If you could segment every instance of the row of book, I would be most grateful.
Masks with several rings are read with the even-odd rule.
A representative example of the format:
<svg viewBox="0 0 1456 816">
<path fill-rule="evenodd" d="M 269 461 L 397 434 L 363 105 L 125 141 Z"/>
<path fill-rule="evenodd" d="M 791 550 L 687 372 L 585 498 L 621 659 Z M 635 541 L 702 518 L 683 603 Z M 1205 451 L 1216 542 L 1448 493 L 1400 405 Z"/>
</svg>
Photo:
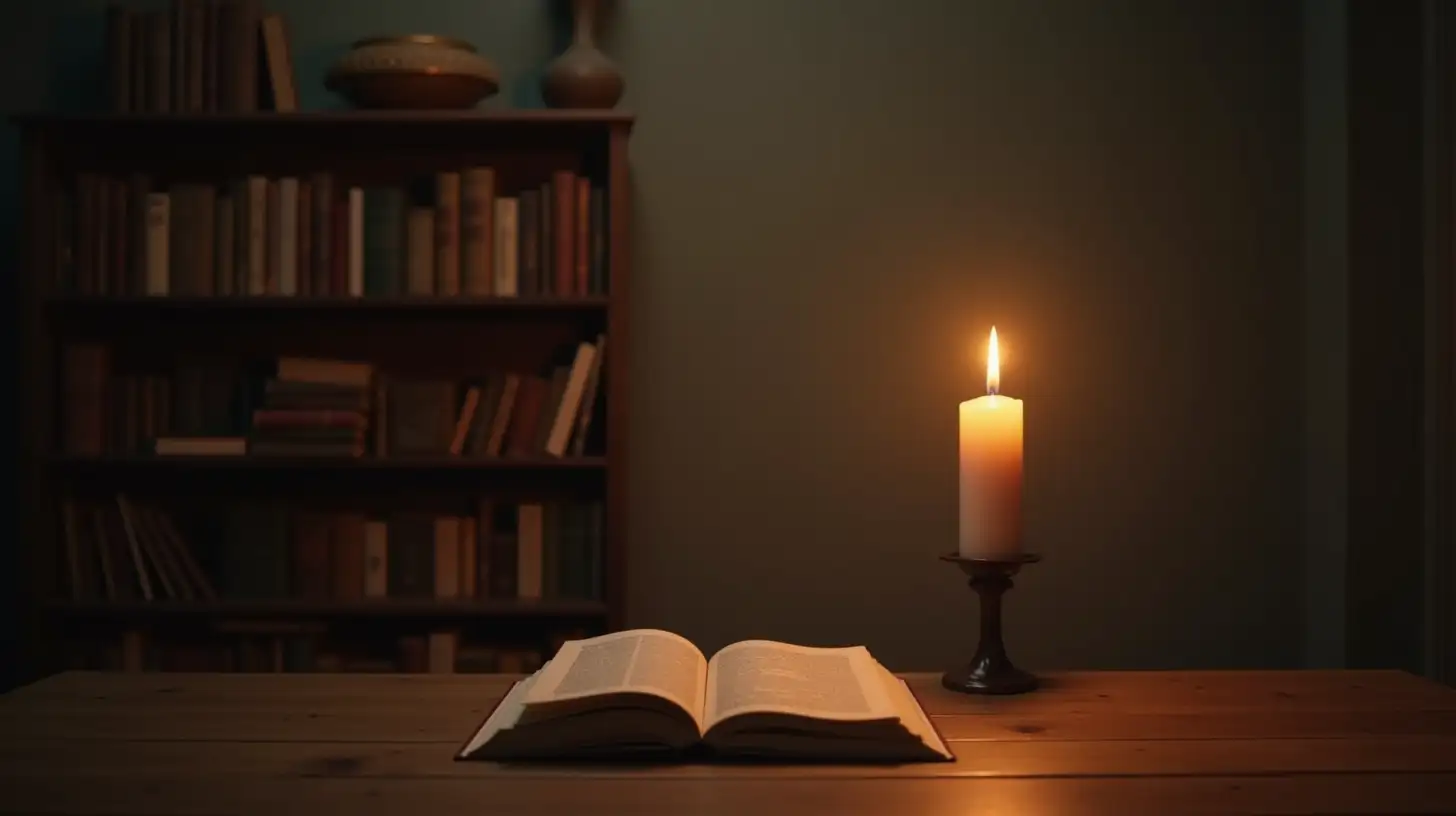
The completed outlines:
<svg viewBox="0 0 1456 816">
<path fill-rule="evenodd" d="M 130 455 L 191 456 L 393 457 L 460 456 L 480 458 L 584 455 L 600 448 L 600 423 L 593 422 L 602 406 L 605 336 L 578 344 L 569 361 L 542 373 L 503 371 L 465 381 L 392 376 L 365 362 L 284 357 L 254 372 L 221 363 L 183 362 L 164 374 L 115 373 L 108 346 L 87 343 L 68 344 L 62 351 L 60 450 L 74 456 Z"/>
<path fill-rule="evenodd" d="M 205 640 L 133 636 L 102 640 L 76 637 L 65 643 L 63 659 L 68 668 L 79 670 L 272 673 L 285 672 L 316 673 L 352 672 L 365 673 L 483 673 L 527 674 L 534 671 L 566 640 L 590 636 L 592 630 L 568 629 L 552 634 L 545 648 L 464 640 L 454 630 L 404 635 L 377 643 L 363 643 L 353 638 L 334 636 L 323 624 L 298 624 L 276 627 L 284 632 L 260 632 L 254 622 L 221 623 L 218 636 Z"/>
<path fill-rule="evenodd" d="M 56 196 L 56 283 L 61 291 L 82 295 L 173 296 L 336 296 L 340 297 L 585 296 L 607 293 L 606 215 L 604 190 L 571 170 L 552 171 L 539 185 L 503 193 L 493 167 L 469 167 L 397 185 L 353 186 L 328 171 L 301 177 L 248 176 L 219 185 L 190 181 L 165 184 L 145 173 L 116 176 L 82 173 Z"/>
<path fill-rule="evenodd" d="M 70 599 L 157 602 L 233 600 L 347 600 L 432 599 L 456 601 L 474 599 L 525 600 L 601 600 L 604 510 L 600 502 L 504 502 L 482 497 L 470 515 L 441 515 L 408 511 L 374 518 L 361 513 L 308 511 L 278 503 L 239 502 L 215 511 L 179 514 L 118 494 L 105 501 L 69 499 L 63 504 L 64 586 Z"/>
<path fill-rule="evenodd" d="M 162 8 L 140 9 L 112 2 L 105 9 L 105 82 L 108 106 L 112 113 L 152 113 L 251 112 L 262 109 L 286 112 L 297 110 L 297 94 L 292 61 L 282 15 L 265 12 L 260 0 L 172 0 Z"/>
</svg>

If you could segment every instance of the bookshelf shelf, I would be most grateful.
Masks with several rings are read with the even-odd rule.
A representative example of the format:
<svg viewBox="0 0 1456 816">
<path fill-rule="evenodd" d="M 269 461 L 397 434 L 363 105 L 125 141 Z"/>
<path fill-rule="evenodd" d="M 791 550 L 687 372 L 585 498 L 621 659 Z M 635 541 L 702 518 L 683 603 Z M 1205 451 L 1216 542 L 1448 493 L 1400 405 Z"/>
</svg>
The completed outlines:
<svg viewBox="0 0 1456 816">
<path fill-rule="evenodd" d="M 205 471 L 253 472 L 342 471 L 411 475 L 427 472 L 485 473 L 543 471 L 600 471 L 607 467 L 606 457 L 594 456 L 551 458 L 546 457 L 473 459 L 462 457 L 379 458 L 365 457 L 219 456 L 113 456 L 93 457 L 60 455 L 51 458 L 52 465 L 64 471 L 79 473 L 113 473 L 120 476 L 134 475 L 140 472 L 173 472 L 189 474 Z"/>
<path fill-rule="evenodd" d="M 287 112 L 110 113 L 94 112 L 66 113 L 34 111 L 12 113 L 9 117 L 14 124 L 28 128 L 46 127 L 87 129 L 144 127 L 170 128 L 217 127 L 232 129 L 251 126 L 293 130 L 344 125 L 355 127 L 409 125 L 415 127 L 426 125 L 489 128 L 536 128 L 558 132 L 564 128 L 601 127 L 630 127 L 636 118 L 632 112 L 620 110 L 599 110 L 480 108 L 469 110 L 398 110 L 340 110 Z"/>
<path fill-rule="evenodd" d="M 225 316 L 260 317 L 272 312 L 292 314 L 305 313 L 337 313 L 365 316 L 388 314 L 478 313 L 488 315 L 599 313 L 608 310 L 610 299 L 605 296 L 570 297 L 385 297 L 249 296 L 171 297 L 72 295 L 46 297 L 45 306 L 54 312 L 86 314 L 127 315 L 143 318 L 181 313 L 191 316 Z"/>
<path fill-rule="evenodd" d="M 190 619 L 196 618 L 262 619 L 335 618 L 452 618 L 456 619 L 539 618 L 592 619 L 607 615 L 606 604 L 588 600 L 552 600 L 538 601 L 502 600 L 394 599 L 373 601 L 319 600 L 286 600 L 246 600 L 133 602 L 52 600 L 43 605 L 47 612 L 61 618 L 130 620 L 160 618 Z"/>
<path fill-rule="evenodd" d="M 68 150 L 65 160 L 72 168 L 117 169 L 138 163 L 163 161 L 192 175 L 206 165 L 239 164 L 244 151 L 249 162 L 276 168 L 301 167 L 300 156 L 327 152 L 336 166 L 366 173 L 380 164 L 381 151 L 392 154 L 384 164 L 424 166 L 440 155 L 498 155 L 514 152 L 519 162 L 540 164 L 542 155 L 567 151 L 598 153 L 609 138 L 629 135 L 635 117 L 618 111 L 483 110 L 475 111 L 326 111 L 291 113 L 77 114 L 17 114 L 9 118 L 19 128 L 44 136 L 51 145 Z M 174 146 L 183 141 L 205 143 L 225 158 L 209 161 L 191 151 L 177 151 Z M 106 150 L 94 150 L 96 144 L 105 143 Z"/>
</svg>

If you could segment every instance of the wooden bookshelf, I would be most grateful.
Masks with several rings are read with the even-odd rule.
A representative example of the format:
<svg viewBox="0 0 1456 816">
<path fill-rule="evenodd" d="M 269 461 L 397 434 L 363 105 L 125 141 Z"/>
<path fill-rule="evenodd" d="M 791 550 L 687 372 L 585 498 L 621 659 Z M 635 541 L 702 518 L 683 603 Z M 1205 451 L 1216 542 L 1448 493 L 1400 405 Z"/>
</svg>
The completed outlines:
<svg viewBox="0 0 1456 816">
<path fill-rule="evenodd" d="M 19 620 L 38 621 L 24 632 L 27 667 L 32 676 L 78 663 L 77 648 L 107 653 L 103 665 L 133 670 L 199 668 L 197 649 L 226 649 L 237 627 L 296 628 L 329 650 L 334 634 L 370 654 L 362 670 L 378 670 L 397 641 L 468 651 L 513 650 L 509 668 L 544 657 L 562 637 L 609 631 L 623 626 L 626 552 L 629 222 L 628 142 L 634 117 L 618 111 L 475 111 L 155 114 L 26 114 L 10 117 L 22 136 L 25 255 L 17 305 L 24 339 L 24 422 L 19 426 L 26 579 Z M 599 195 L 600 284 L 556 292 L 548 281 L 507 294 L 454 293 L 359 290 L 301 293 L 299 285 L 209 293 L 175 283 L 193 269 L 173 252 L 167 292 L 136 291 L 155 284 L 155 262 L 146 260 L 147 228 L 141 205 L 114 191 L 81 218 L 80 180 L 109 179 L 121 187 L 143 178 L 143 194 L 200 186 L 233 197 L 240 179 L 308 179 L 327 173 L 335 191 L 402 188 L 418 207 L 430 179 L 490 167 L 495 200 L 548 189 L 564 173 Z M 526 597 L 499 597 L 480 574 L 431 597 L 361 596 L 356 587 L 325 597 L 303 593 L 290 561 L 291 594 L 267 599 L 229 595 L 228 559 L 203 557 L 224 535 L 209 514 L 237 515 L 260 501 L 294 517 L 360 520 L 391 530 L 395 516 L 429 514 L 458 523 L 462 571 L 471 538 L 477 562 L 521 530 L 484 529 L 526 505 L 558 532 L 568 525 L 595 549 L 589 589 L 579 574 L 571 580 L 583 597 L 568 597 L 549 575 Z M 239 397 L 239 424 L 217 432 L 176 435 L 243 437 L 249 450 L 239 455 L 157 455 L 147 447 L 163 423 L 178 423 L 174 404 L 138 432 L 125 399 L 178 401 L 173 371 L 195 363 L 235 372 L 237 383 L 281 379 L 271 367 L 286 357 L 371 365 L 368 443 L 350 455 L 253 454 L 258 397 Z M 394 405 L 393 385 L 418 379 L 453 383 L 456 402 L 473 386 L 482 403 L 499 377 L 548 379 L 573 365 L 572 350 L 605 343 L 590 421 L 570 423 L 583 440 L 558 456 L 541 451 L 397 453 L 382 441 L 402 434 L 378 405 Z M 174 525 L 177 534 L 136 558 L 152 573 L 151 599 L 113 592 L 95 575 L 81 584 L 74 507 L 110 508 L 114 502 L 134 502 L 150 521 L 124 528 L 128 537 Z M 106 387 L 98 386 L 101 442 L 89 448 L 73 439 L 78 401 L 71 352 L 77 346 L 104 350 Z M 180 558 L 193 557 L 214 596 L 184 588 Z M 325 236 L 338 250 L 360 255 L 355 222 Z M 552 508 L 581 505 L 599 512 L 549 522 Z M 80 283 L 81 254 L 87 264 L 122 268 Z M 434 653 L 405 670 L 450 670 Z M 238 671 L 283 666 L 282 658 L 221 667 Z M 332 558 L 356 545 L 334 528 Z M 135 392 L 136 378 L 166 382 L 164 390 Z M 290 527 L 287 558 L 297 559 L 303 539 Z M 526 236 L 517 233 L 518 275 L 524 275 Z M 188 661 L 165 657 L 173 647 L 194 650 Z M 121 197 L 123 214 L 96 215 Z M 454 229 L 456 245 L 454 253 L 466 239 L 462 220 Z M 127 413 L 128 431 L 118 431 L 117 412 Z M 332 654 L 327 671 L 350 665 Z M 171 562 L 173 591 L 160 579 Z M 492 253 L 492 286 L 501 256 Z M 537 277 L 551 274 L 539 256 Z M 80 240 L 102 242 L 82 253 Z M 185 644 L 168 641 L 185 629 Z"/>
<path fill-rule="evenodd" d="M 339 312 L 345 314 L 392 312 L 397 313 L 428 313 L 507 314 L 537 313 L 543 315 L 606 311 L 611 300 L 603 295 L 561 298 L 532 296 L 508 297 L 487 297 L 463 295 L 454 297 L 405 297 L 223 296 L 189 297 L 57 295 L 45 299 L 46 310 L 59 317 L 71 315 L 88 318 L 104 315 L 119 319 L 144 320 L 184 313 L 208 319 L 225 319 L 236 315 L 253 320 L 267 311 L 318 313 Z"/>
<path fill-rule="evenodd" d="M 542 471 L 551 472 L 574 471 L 606 471 L 607 459 L 603 456 L 509 458 L 427 457 L 363 457 L 213 456 L 199 455 L 151 456 L 81 456 L 57 455 L 50 458 L 52 467 L 73 473 L 92 472 L 114 475 L 120 478 L 134 478 L 140 473 L 174 473 L 194 475 L 207 471 L 270 473 L 274 471 L 310 474 L 306 473 L 349 471 L 418 476 L 423 471 L 448 471 L 471 473 Z"/>
<path fill-rule="evenodd" d="M 279 134 L 330 127 L 442 125 L 452 127 L 480 128 L 491 139 L 524 134 L 548 141 L 568 135 L 601 133 L 624 128 L 630 129 L 636 117 L 631 112 L 620 110 L 524 109 L 501 108 L 462 110 L 317 110 L 281 114 L 270 111 L 173 113 L 19 112 L 10 117 L 20 127 L 87 132 L 147 129 L 177 130 L 222 129 L 235 133 L 239 127 L 253 128 Z"/>
<path fill-rule="evenodd" d="M 599 619 L 608 612 L 603 604 L 586 600 L 528 601 L 489 600 L 432 600 L 394 599 L 379 601 L 233 600 L 209 602 L 114 602 L 50 601 L 45 604 L 47 611 L 58 616 L 128 622 L 140 619 L 171 618 L 273 619 L 388 618 L 478 618 L 497 619 L 524 618 Z"/>
</svg>

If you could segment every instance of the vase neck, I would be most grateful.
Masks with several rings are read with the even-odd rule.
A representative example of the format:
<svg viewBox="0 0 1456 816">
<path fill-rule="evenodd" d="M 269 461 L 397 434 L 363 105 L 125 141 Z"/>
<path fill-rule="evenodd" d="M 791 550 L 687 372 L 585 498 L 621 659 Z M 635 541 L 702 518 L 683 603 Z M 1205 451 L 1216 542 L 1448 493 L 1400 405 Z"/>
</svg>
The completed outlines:
<svg viewBox="0 0 1456 816">
<path fill-rule="evenodd" d="M 596 0 L 573 0 L 573 43 L 577 45 L 589 46 L 594 44 L 594 33 L 597 5 Z"/>
</svg>

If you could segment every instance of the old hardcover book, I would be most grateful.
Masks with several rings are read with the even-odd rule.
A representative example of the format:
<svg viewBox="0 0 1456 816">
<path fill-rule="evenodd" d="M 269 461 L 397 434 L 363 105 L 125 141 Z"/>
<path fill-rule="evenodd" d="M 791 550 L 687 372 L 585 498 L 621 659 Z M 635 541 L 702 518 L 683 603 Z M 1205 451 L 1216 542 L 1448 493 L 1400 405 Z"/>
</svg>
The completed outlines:
<svg viewBox="0 0 1456 816">
<path fill-rule="evenodd" d="M 298 111 L 298 102 L 293 61 L 288 41 L 287 30 L 283 17 L 276 13 L 261 14 L 260 26 L 256 36 L 261 39 L 263 60 L 265 69 L 262 73 L 265 79 L 272 111 L 290 113 Z"/>
<path fill-rule="evenodd" d="M 435 214 L 433 244 L 435 255 L 434 270 L 435 274 L 434 293 L 440 296 L 458 296 L 461 291 L 460 260 L 461 253 L 460 230 L 461 173 L 457 172 L 442 172 L 435 175 L 434 198 Z"/>
<path fill-rule="evenodd" d="M 491 166 L 465 168 L 461 176 L 461 250 L 460 273 L 462 290 L 466 295 L 485 296 L 492 294 L 494 278 L 494 228 L 495 172 Z"/>
<path fill-rule="evenodd" d="M 815 648 L 761 640 L 742 641 L 723 648 L 710 658 L 683 637 L 662 630 L 638 629 L 567 642 L 544 667 L 515 684 L 457 755 L 457 759 L 503 760 L 612 758 L 662 754 L 757 757 L 790 760 L 885 762 L 950 761 L 953 756 L 904 681 L 892 674 L 863 647 Z"/>
</svg>

